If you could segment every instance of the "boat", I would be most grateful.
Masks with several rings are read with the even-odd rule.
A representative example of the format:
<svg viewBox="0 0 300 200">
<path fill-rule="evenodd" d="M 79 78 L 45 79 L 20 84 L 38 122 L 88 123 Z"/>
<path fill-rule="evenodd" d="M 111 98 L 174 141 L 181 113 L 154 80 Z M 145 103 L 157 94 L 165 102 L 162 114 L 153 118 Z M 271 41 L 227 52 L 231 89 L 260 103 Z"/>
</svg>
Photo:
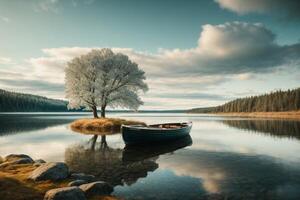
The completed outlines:
<svg viewBox="0 0 300 200">
<path fill-rule="evenodd" d="M 124 163 L 128 163 L 146 160 L 147 159 L 158 157 L 161 155 L 165 154 L 170 153 L 188 146 L 192 145 L 192 139 L 190 135 L 186 135 L 188 136 L 174 140 L 162 143 L 154 144 L 129 145 L 125 145 L 122 155 L 122 160 Z"/>
<path fill-rule="evenodd" d="M 121 130 L 123 139 L 126 145 L 138 144 L 157 143 L 161 143 L 170 141 L 182 138 L 189 135 L 189 133 L 192 127 L 192 122 L 187 122 L 189 123 L 184 122 L 186 123 L 173 123 L 155 124 L 147 126 L 139 125 L 122 125 Z"/>
</svg>

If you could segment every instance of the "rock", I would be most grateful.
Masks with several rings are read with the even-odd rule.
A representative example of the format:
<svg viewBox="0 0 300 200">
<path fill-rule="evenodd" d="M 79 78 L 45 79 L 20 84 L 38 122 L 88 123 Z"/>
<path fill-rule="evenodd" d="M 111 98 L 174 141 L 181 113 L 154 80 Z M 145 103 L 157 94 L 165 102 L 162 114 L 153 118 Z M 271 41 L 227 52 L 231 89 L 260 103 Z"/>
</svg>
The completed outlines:
<svg viewBox="0 0 300 200">
<path fill-rule="evenodd" d="M 4 162 L 4 160 L 0 155 L 0 164 Z"/>
<path fill-rule="evenodd" d="M 10 162 L 4 162 L 0 164 L 0 169 L 3 168 L 4 168 L 10 165 Z"/>
<path fill-rule="evenodd" d="M 87 181 L 83 180 L 76 180 L 71 182 L 67 185 L 70 186 L 78 186 L 88 183 Z"/>
<path fill-rule="evenodd" d="M 33 166 L 38 167 L 44 164 L 40 163 L 34 163 Z"/>
<path fill-rule="evenodd" d="M 0 168 L 4 168 L 11 165 L 24 164 L 32 164 L 33 162 L 34 161 L 30 158 L 23 158 L 15 160 L 11 159 L 11 161 L 7 161 L 0 164 Z"/>
<path fill-rule="evenodd" d="M 34 162 L 33 166 L 41 166 L 41 165 L 46 163 L 47 162 L 42 159 L 36 159 L 38 160 L 34 160 Z"/>
<path fill-rule="evenodd" d="M 95 176 L 93 175 L 89 175 L 82 173 L 72 173 L 70 177 L 71 178 L 77 180 L 84 180 L 88 182 L 91 182 L 95 180 Z"/>
<path fill-rule="evenodd" d="M 55 181 L 67 178 L 69 174 L 69 170 L 67 165 L 65 163 L 59 162 L 54 162 L 56 163 L 50 162 L 52 163 L 47 163 L 40 166 L 33 171 L 29 177 L 29 179 L 31 179 L 35 181 L 50 180 Z"/>
<path fill-rule="evenodd" d="M 14 161 L 8 162 L 11 164 L 30 164 L 34 162 L 31 158 L 22 158 Z"/>
<path fill-rule="evenodd" d="M 84 184 L 78 187 L 85 193 L 86 196 L 100 195 L 104 195 L 109 194 L 113 191 L 113 187 L 107 183 L 102 181 L 96 181 L 98 182 L 87 183 L 89 184 Z"/>
<path fill-rule="evenodd" d="M 33 161 L 36 163 L 42 164 L 47 162 L 46 161 L 42 159 L 38 159 Z"/>
<path fill-rule="evenodd" d="M 86 198 L 83 191 L 77 187 L 67 187 L 63 188 L 54 189 L 47 191 L 44 197 L 44 200 L 86 200 Z"/>
<path fill-rule="evenodd" d="M 32 160 L 32 162 L 33 162 L 32 158 L 30 156 L 23 154 L 9 154 L 11 155 L 7 155 L 4 160 L 6 162 L 13 162 L 20 159 L 26 159 L 24 158 Z"/>
</svg>

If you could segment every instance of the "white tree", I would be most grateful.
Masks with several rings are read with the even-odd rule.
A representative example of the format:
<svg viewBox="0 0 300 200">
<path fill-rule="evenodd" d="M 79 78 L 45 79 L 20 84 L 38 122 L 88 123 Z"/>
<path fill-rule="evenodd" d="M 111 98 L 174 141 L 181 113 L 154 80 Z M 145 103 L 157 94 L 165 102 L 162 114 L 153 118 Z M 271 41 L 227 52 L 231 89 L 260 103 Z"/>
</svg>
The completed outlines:
<svg viewBox="0 0 300 200">
<path fill-rule="evenodd" d="M 105 110 L 107 106 L 114 107 L 120 107 L 132 109 L 136 109 L 143 104 L 139 96 L 140 91 L 146 92 L 149 88 L 145 82 L 145 72 L 139 68 L 137 64 L 131 61 L 126 55 L 119 53 L 114 53 L 109 49 L 105 48 L 100 50 L 93 50 L 87 54 L 75 58 L 68 63 L 65 72 L 65 80 L 66 98 L 69 99 L 69 108 L 74 108 L 85 107 L 92 110 L 95 118 L 97 118 L 97 107 L 101 107 L 101 117 L 105 117 Z"/>
</svg>

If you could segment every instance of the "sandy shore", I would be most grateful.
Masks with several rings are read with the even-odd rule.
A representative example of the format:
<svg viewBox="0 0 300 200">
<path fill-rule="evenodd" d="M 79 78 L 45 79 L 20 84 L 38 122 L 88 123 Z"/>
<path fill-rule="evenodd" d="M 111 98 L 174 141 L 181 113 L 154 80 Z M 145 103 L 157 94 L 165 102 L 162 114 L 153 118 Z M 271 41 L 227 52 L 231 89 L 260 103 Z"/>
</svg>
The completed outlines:
<svg viewBox="0 0 300 200">
<path fill-rule="evenodd" d="M 300 120 L 300 111 L 290 111 L 288 112 L 242 112 L 236 113 L 238 112 L 228 113 L 213 113 L 213 114 L 225 116 L 230 116 L 243 117 L 247 117 L 264 118 L 268 118 L 285 119 L 291 119 Z"/>
</svg>

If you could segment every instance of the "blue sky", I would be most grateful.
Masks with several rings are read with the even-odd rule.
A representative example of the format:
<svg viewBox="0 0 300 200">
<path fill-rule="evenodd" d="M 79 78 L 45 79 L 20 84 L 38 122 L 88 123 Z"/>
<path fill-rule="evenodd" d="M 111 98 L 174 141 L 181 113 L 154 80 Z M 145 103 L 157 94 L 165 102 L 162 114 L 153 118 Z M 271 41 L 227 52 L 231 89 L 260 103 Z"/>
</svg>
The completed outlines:
<svg viewBox="0 0 300 200">
<path fill-rule="evenodd" d="M 160 1 L 132 0 L 128 1 L 114 0 L 110 1 L 106 0 L 30 0 L 26 1 L 16 0 L 0 0 L 0 35 L 1 39 L 0 52 L 0 88 L 43 95 L 56 98 L 64 98 L 64 77 L 63 70 L 66 62 L 74 57 L 87 52 L 93 48 L 111 47 L 115 51 L 125 53 L 145 70 L 150 91 L 142 96 L 146 104 L 141 109 L 168 109 L 197 107 L 217 105 L 235 98 L 272 91 L 278 89 L 294 88 L 299 86 L 300 34 L 300 16 L 296 8 L 300 6 L 296 0 L 285 1 L 281 0 L 210 0 L 196 1 L 170 0 Z"/>
</svg>

